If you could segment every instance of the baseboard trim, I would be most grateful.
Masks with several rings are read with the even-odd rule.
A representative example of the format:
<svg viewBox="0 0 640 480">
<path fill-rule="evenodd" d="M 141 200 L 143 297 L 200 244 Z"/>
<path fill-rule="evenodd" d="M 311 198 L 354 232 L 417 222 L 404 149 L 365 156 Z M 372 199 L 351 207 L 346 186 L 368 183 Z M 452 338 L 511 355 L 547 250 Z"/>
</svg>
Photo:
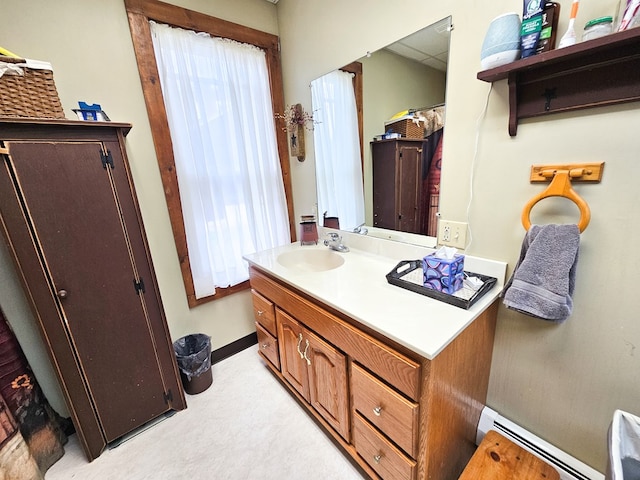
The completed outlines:
<svg viewBox="0 0 640 480">
<path fill-rule="evenodd" d="M 254 332 L 218 349 L 212 351 L 211 356 L 212 365 L 213 364 L 217 363 L 258 343 L 257 337 L 257 333 Z"/>
</svg>

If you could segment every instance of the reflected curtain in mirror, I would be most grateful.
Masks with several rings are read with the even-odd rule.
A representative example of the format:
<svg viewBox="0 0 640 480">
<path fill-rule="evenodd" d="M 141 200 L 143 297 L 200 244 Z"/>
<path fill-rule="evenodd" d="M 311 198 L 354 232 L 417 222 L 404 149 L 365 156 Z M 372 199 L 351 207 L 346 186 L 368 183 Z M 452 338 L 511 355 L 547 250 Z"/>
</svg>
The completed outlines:
<svg viewBox="0 0 640 480">
<path fill-rule="evenodd" d="M 328 217 L 338 217 L 342 229 L 350 230 L 364 223 L 365 219 L 360 139 L 356 103 L 351 73 L 337 70 L 311 82 L 311 91 L 315 118 L 317 122 L 314 129 L 314 143 L 318 197 L 318 213 L 327 212 Z"/>
<path fill-rule="evenodd" d="M 154 48 L 173 145 L 183 215 L 196 298 L 213 295 L 217 287 L 236 285 L 248 279 L 248 271 L 242 255 L 290 242 L 288 213 L 278 154 L 268 72 L 264 51 L 254 46 L 190 31 L 150 22 Z"/>
</svg>

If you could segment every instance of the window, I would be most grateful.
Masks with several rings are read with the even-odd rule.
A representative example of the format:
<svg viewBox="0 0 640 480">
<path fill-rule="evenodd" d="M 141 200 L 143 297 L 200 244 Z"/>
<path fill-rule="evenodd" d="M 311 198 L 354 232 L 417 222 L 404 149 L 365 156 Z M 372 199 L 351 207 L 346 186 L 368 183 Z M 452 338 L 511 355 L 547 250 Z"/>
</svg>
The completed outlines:
<svg viewBox="0 0 640 480">
<path fill-rule="evenodd" d="M 202 261 L 188 256 L 192 249 L 187 247 L 187 231 L 182 213 L 183 209 L 189 208 L 187 197 L 180 193 L 177 169 L 166 110 L 158 75 L 158 67 L 155 60 L 149 20 L 169 24 L 190 30 L 205 32 L 211 35 L 257 46 L 265 52 L 268 78 L 271 90 L 271 111 L 283 111 L 282 87 L 277 37 L 201 14 L 152 0 L 125 0 L 147 107 L 176 243 L 189 304 L 193 306 L 221 297 L 247 287 L 248 281 L 228 288 L 216 288 L 215 295 L 198 298 L 193 280 L 201 274 Z M 287 212 L 290 238 L 296 238 L 292 220 L 293 212 L 286 140 L 286 135 L 282 129 L 274 127 L 277 143 L 275 147 L 279 161 Z M 232 161 L 226 167 L 222 167 L 214 174 L 221 182 L 217 193 L 232 185 L 226 180 L 234 177 L 237 173 Z M 198 115 L 207 117 L 208 122 L 216 123 L 216 116 L 228 106 L 214 103 L 199 107 Z M 251 212 L 230 202 L 225 204 L 225 210 L 232 210 L 231 224 L 244 222 Z M 205 234 L 236 227 L 214 219 L 198 226 Z M 253 178 L 244 178 L 245 182 L 268 183 L 264 170 L 258 170 Z M 206 87 L 214 91 L 220 87 L 215 78 L 204 75 Z M 213 255 L 224 256 L 221 250 L 214 246 Z M 207 176 L 195 174 L 196 182 L 202 181 Z"/>
</svg>

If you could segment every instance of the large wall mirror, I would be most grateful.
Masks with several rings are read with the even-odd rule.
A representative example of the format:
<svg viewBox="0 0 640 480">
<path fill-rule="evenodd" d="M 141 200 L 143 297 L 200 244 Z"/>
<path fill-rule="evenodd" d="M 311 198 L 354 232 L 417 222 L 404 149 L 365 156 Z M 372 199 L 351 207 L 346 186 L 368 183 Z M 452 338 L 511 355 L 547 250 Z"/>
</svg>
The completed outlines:
<svg viewBox="0 0 640 480">
<path fill-rule="evenodd" d="M 314 142 L 319 221 L 323 222 L 323 215 L 339 219 L 339 228 L 351 231 L 363 223 L 371 234 L 388 238 L 401 239 L 394 231 L 432 237 L 436 235 L 436 219 L 439 197 L 439 174 L 444 128 L 447 67 L 451 26 L 451 17 L 447 17 L 390 45 L 367 55 L 342 68 L 314 80 L 311 85 L 314 115 L 320 122 L 314 128 Z M 399 138 L 379 138 L 391 130 L 403 136 Z"/>
</svg>

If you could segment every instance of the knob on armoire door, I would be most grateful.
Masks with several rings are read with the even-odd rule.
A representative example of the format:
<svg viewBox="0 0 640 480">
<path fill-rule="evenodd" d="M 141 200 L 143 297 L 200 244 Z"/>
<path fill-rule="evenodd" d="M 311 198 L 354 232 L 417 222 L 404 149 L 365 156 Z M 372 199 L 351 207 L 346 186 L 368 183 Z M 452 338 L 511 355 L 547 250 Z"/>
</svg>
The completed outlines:
<svg viewBox="0 0 640 480">
<path fill-rule="evenodd" d="M 68 293 L 66 290 L 62 289 L 57 292 L 57 296 L 61 299 L 63 299 L 67 298 L 68 294 Z"/>
</svg>

